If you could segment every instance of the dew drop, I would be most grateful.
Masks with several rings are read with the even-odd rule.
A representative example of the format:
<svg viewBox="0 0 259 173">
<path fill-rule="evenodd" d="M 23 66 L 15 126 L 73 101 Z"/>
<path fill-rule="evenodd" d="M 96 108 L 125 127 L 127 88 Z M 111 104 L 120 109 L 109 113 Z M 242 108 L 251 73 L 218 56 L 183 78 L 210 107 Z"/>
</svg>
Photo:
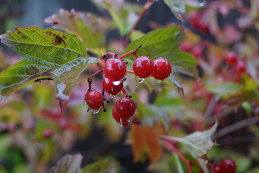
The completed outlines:
<svg viewBox="0 0 259 173">
<path fill-rule="evenodd" d="M 120 124 L 119 122 L 120 127 L 123 127 L 123 123 L 121 118 L 120 120 Z"/>
<path fill-rule="evenodd" d="M 161 80 L 159 80 L 155 79 L 155 84 L 159 84 L 163 81 Z"/>
<path fill-rule="evenodd" d="M 99 113 L 100 109 L 94 110 L 95 109 L 91 109 L 92 114 L 96 114 L 95 115 Z"/>
<path fill-rule="evenodd" d="M 120 85 L 121 81 L 113 81 L 112 83 L 117 86 Z"/>
<path fill-rule="evenodd" d="M 141 84 L 145 82 L 143 81 L 146 79 L 142 78 L 141 78 L 137 76 L 136 75 L 135 79 L 137 82 Z"/>
<path fill-rule="evenodd" d="M 109 97 L 112 99 L 116 97 L 116 95 L 109 94 Z"/>
</svg>

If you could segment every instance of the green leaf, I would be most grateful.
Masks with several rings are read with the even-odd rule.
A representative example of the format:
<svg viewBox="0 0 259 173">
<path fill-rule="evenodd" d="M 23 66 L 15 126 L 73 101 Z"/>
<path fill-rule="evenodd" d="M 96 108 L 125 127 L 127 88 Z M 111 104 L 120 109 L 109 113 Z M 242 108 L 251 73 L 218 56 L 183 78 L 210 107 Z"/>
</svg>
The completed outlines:
<svg viewBox="0 0 259 173">
<path fill-rule="evenodd" d="M 180 73 L 188 75 L 193 77 L 197 79 L 198 78 L 197 62 L 196 58 L 192 55 L 188 53 L 177 50 L 174 50 L 176 51 L 170 53 L 166 53 L 163 55 L 162 56 L 167 59 L 172 63 L 173 67 L 173 73 Z"/>
<path fill-rule="evenodd" d="M 105 46 L 105 29 L 108 24 L 107 23 L 104 19 L 97 18 L 97 17 L 89 13 L 77 12 L 74 10 L 68 11 L 61 9 L 59 13 L 51 16 L 45 19 L 45 22 L 49 24 L 54 24 L 55 29 L 56 28 L 61 29 L 67 32 L 77 34 L 82 40 L 82 41 L 88 49 L 95 48 L 100 48 Z"/>
<path fill-rule="evenodd" d="M 83 169 L 83 173 L 115 173 L 116 171 L 116 163 L 110 160 L 106 159 L 102 160 L 101 160 L 89 165 L 84 168 Z"/>
<path fill-rule="evenodd" d="M 240 91 L 242 88 L 240 84 L 232 82 L 224 82 L 222 83 L 217 85 L 213 85 L 213 84 L 207 86 L 208 90 L 213 93 L 225 99 L 229 97 L 227 96 L 233 95 Z"/>
<path fill-rule="evenodd" d="M 69 93 L 76 83 L 79 75 L 88 63 L 96 63 L 98 59 L 94 58 L 85 57 L 86 53 L 84 46 L 77 36 L 52 29 L 43 29 L 35 27 L 30 27 L 26 28 L 18 28 L 14 31 L 0 36 L 2 42 L 16 51 L 22 54 L 24 59 L 6 69 L 0 73 L 0 95 L 7 95 L 16 90 L 36 80 L 43 79 L 54 79 L 57 86 L 61 85 L 63 86 L 58 88 L 58 95 L 56 96 L 62 100 L 68 100 Z"/>
<path fill-rule="evenodd" d="M 182 30 L 180 27 L 176 26 L 170 26 L 172 27 L 158 29 L 149 33 L 134 41 L 129 45 L 125 51 L 126 52 L 136 49 L 140 44 L 143 47 L 139 49 L 137 53 L 139 56 L 143 55 L 151 57 L 153 59 L 157 57 L 161 56 L 165 54 L 174 52 L 177 48 L 182 40 L 183 35 L 182 34 Z"/>
<path fill-rule="evenodd" d="M 174 153 L 173 155 L 174 155 L 175 160 L 177 167 L 178 173 L 184 173 L 184 171 L 182 165 L 178 156 L 176 156 L 178 155 Z"/>
<path fill-rule="evenodd" d="M 81 171 L 80 165 L 82 161 L 82 157 L 83 158 L 81 154 L 76 154 L 74 155 L 67 155 L 65 156 L 60 160 L 58 162 L 55 166 L 50 169 L 49 173 L 80 173 Z"/>
</svg>

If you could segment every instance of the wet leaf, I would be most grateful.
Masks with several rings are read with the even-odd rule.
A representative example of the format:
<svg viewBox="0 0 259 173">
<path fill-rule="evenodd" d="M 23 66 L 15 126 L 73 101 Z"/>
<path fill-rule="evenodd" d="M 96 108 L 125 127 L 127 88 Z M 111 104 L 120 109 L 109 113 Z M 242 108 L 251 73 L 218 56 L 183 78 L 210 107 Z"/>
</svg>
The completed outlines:
<svg viewBox="0 0 259 173">
<path fill-rule="evenodd" d="M 75 85 L 77 81 L 77 77 L 86 66 L 88 63 L 96 63 L 98 59 L 86 57 L 87 54 L 84 46 L 80 40 L 76 35 L 65 33 L 52 29 L 43 29 L 31 26 L 27 28 L 16 28 L 16 30 L 0 36 L 2 42 L 19 53 L 22 54 L 24 59 L 6 69 L 0 73 L 0 95 L 7 95 L 16 90 L 36 80 L 50 78 L 54 80 L 57 87 L 57 99 L 68 101 L 70 91 Z M 62 85 L 62 87 L 58 86 Z"/>
<path fill-rule="evenodd" d="M 142 155 L 145 149 L 147 149 L 148 153 L 147 154 L 152 163 L 156 163 L 161 156 L 161 148 L 159 144 L 159 137 L 152 127 L 146 126 L 141 126 L 136 125 L 132 126 L 132 148 L 135 162 L 141 160 Z"/>
<path fill-rule="evenodd" d="M 74 10 L 69 11 L 61 9 L 59 13 L 51 16 L 45 19 L 45 23 L 52 24 L 53 24 L 55 29 L 61 29 L 67 32 L 76 34 L 77 35 L 82 39 L 82 41 L 88 49 L 95 48 L 100 48 L 105 46 L 105 29 L 107 24 L 108 23 L 104 21 L 104 19 L 97 18 L 97 17 L 89 13 L 77 12 Z"/>
<path fill-rule="evenodd" d="M 81 172 L 80 165 L 82 161 L 82 157 L 83 158 L 81 154 L 76 154 L 74 155 L 67 155 L 65 156 L 60 160 L 58 162 L 55 166 L 50 169 L 49 173 L 79 173 Z"/>
</svg>

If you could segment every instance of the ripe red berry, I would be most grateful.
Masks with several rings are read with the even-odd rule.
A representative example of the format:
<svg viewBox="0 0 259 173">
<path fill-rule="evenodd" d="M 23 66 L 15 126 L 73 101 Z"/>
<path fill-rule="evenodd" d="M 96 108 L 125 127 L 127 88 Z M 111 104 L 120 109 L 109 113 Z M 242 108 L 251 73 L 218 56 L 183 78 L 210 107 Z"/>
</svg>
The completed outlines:
<svg viewBox="0 0 259 173">
<path fill-rule="evenodd" d="M 134 101 L 128 97 L 124 97 L 120 98 L 120 99 L 116 101 L 115 106 L 116 111 L 119 116 L 123 119 L 128 119 L 134 115 L 136 109 L 136 105 Z"/>
<path fill-rule="evenodd" d="M 126 66 L 125 62 L 122 61 L 122 60 L 115 58 L 111 58 L 107 60 L 104 67 L 104 71 L 103 73 L 105 77 L 113 81 L 118 81 L 120 80 L 125 76 L 126 72 Z"/>
<path fill-rule="evenodd" d="M 219 165 L 223 171 L 225 173 L 235 173 L 236 171 L 236 166 L 235 162 L 229 159 L 224 159 Z"/>
<path fill-rule="evenodd" d="M 236 171 L 236 165 L 234 161 L 228 159 L 224 159 L 222 162 L 213 164 L 210 168 L 211 172 L 214 173 L 235 173 Z"/>
<path fill-rule="evenodd" d="M 115 106 L 112 110 L 112 116 L 116 122 L 121 124 L 123 126 L 127 126 L 129 123 L 128 119 L 130 118 L 126 118 L 122 116 L 120 116 L 117 112 L 117 110 Z"/>
<path fill-rule="evenodd" d="M 206 21 L 204 21 L 203 15 L 201 13 L 197 12 L 193 12 L 190 14 L 189 21 L 191 26 L 196 29 L 200 31 L 205 33 L 209 33 L 209 27 Z"/>
<path fill-rule="evenodd" d="M 53 133 L 51 129 L 45 129 L 43 132 L 43 136 L 46 138 L 50 138 L 51 137 Z"/>
<path fill-rule="evenodd" d="M 114 95 L 118 94 L 122 89 L 123 87 L 123 81 L 113 81 L 107 78 L 103 77 L 102 83 L 103 87 L 104 90 L 108 93 Z"/>
<path fill-rule="evenodd" d="M 149 57 L 145 56 L 141 56 L 139 57 L 134 60 L 133 66 L 133 70 L 135 74 L 135 75 L 141 78 L 146 78 L 150 76 L 152 72 L 153 68 L 153 62 Z"/>
<path fill-rule="evenodd" d="M 236 53 L 234 52 L 229 52 L 225 55 L 225 59 L 228 64 L 234 66 L 236 65 L 238 61 L 238 57 Z"/>
<path fill-rule="evenodd" d="M 96 91 L 90 90 L 88 90 L 85 95 L 85 100 L 87 104 L 90 108 L 94 110 L 98 110 L 103 104 L 103 97 L 101 93 Z"/>
<path fill-rule="evenodd" d="M 169 76 L 170 76 L 171 72 L 172 72 L 172 68 L 170 62 L 166 59 L 162 57 L 160 57 L 155 60 L 154 61 L 154 65 L 152 73 L 152 75 L 155 79 L 162 80 L 163 80 Z"/>
<path fill-rule="evenodd" d="M 235 71 L 241 73 L 246 73 L 246 67 L 244 61 L 240 61 L 242 60 L 238 61 L 236 67 L 235 66 Z"/>
</svg>

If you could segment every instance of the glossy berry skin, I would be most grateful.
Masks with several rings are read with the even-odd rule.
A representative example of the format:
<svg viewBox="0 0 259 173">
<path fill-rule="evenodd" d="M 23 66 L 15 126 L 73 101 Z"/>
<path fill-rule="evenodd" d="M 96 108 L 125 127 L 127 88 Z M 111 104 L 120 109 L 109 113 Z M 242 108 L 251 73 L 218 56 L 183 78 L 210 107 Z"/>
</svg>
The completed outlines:
<svg viewBox="0 0 259 173">
<path fill-rule="evenodd" d="M 103 89 L 108 93 L 112 95 L 116 95 L 122 90 L 123 86 L 123 81 L 117 82 L 119 81 L 113 82 L 113 81 L 109 79 L 104 77 L 102 81 Z M 117 84 L 119 85 L 116 85 Z"/>
<path fill-rule="evenodd" d="M 236 65 L 238 61 L 238 57 L 236 53 L 234 52 L 229 52 L 225 55 L 225 59 L 228 64 L 234 66 Z"/>
<path fill-rule="evenodd" d="M 103 73 L 105 77 L 113 81 L 118 81 L 120 80 L 125 76 L 126 72 L 126 66 L 125 62 L 122 61 L 122 60 L 115 58 L 111 58 L 107 60 L 105 64 Z"/>
<path fill-rule="evenodd" d="M 150 76 L 152 72 L 153 68 L 153 64 L 154 64 L 152 60 L 149 57 L 145 56 L 141 56 L 137 58 L 134 61 L 133 66 L 133 70 L 136 76 L 140 77 L 141 78 L 146 78 Z"/>
<path fill-rule="evenodd" d="M 241 73 L 246 73 L 246 67 L 244 61 L 240 61 L 242 60 L 238 61 L 236 67 L 235 66 L 235 71 Z"/>
<path fill-rule="evenodd" d="M 128 126 L 129 124 L 128 119 L 130 118 L 125 118 L 120 116 L 117 112 L 116 108 L 115 106 L 112 110 L 112 116 L 114 120 L 118 123 L 119 123 L 123 126 Z"/>
<path fill-rule="evenodd" d="M 224 159 L 223 161 L 212 166 L 210 169 L 212 173 L 236 173 L 236 166 L 235 162 L 229 159 Z"/>
<path fill-rule="evenodd" d="M 87 104 L 90 108 L 94 110 L 98 110 L 103 104 L 103 97 L 101 93 L 96 91 L 90 90 L 88 90 L 85 95 L 85 100 Z"/>
<path fill-rule="evenodd" d="M 128 119 L 134 115 L 136 109 L 136 105 L 134 101 L 130 98 L 128 97 L 124 97 L 120 98 L 120 99 L 116 101 L 115 106 L 116 111 L 119 116 L 123 119 Z"/>
<path fill-rule="evenodd" d="M 151 75 L 156 79 L 159 80 L 163 80 L 170 76 L 171 72 L 172 72 L 172 68 L 170 62 L 166 59 L 162 57 L 160 57 L 154 60 L 154 64 L 153 71 Z"/>
</svg>

